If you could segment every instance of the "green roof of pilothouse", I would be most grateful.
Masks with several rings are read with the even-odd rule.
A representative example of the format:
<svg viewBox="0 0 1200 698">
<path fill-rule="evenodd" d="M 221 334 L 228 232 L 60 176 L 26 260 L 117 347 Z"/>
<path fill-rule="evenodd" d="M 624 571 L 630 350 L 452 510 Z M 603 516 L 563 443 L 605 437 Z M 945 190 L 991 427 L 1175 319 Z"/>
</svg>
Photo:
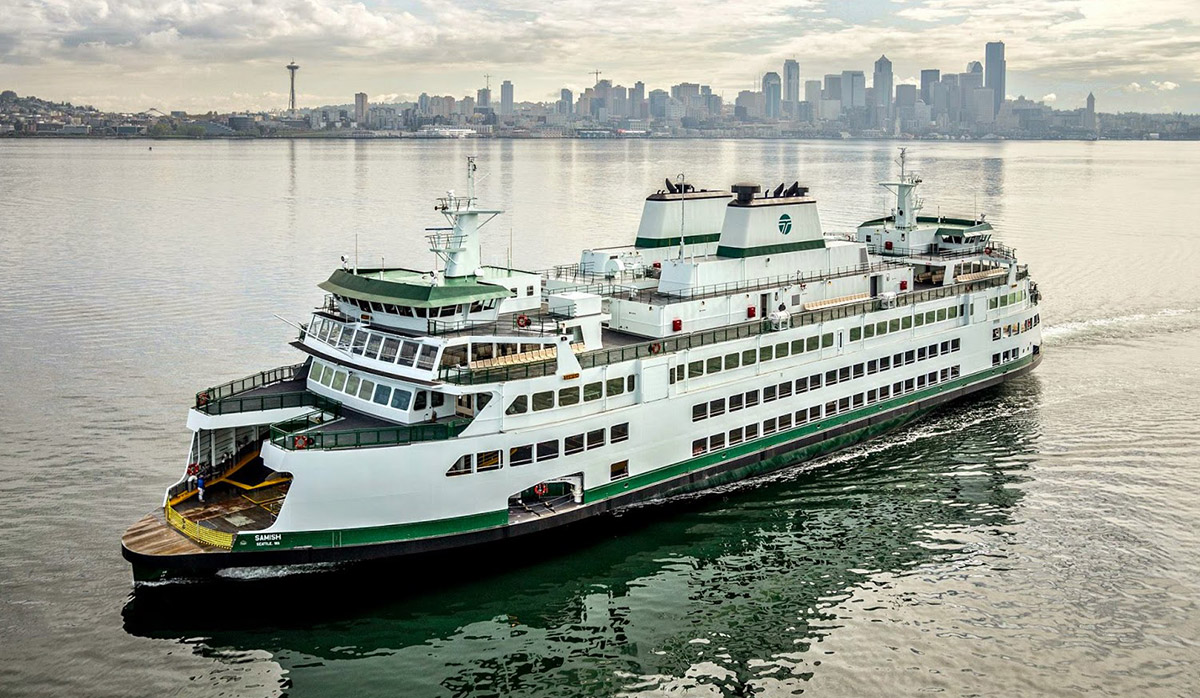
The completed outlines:
<svg viewBox="0 0 1200 698">
<path fill-rule="evenodd" d="M 511 291 L 502 285 L 482 281 L 476 276 L 436 278 L 430 274 L 407 269 L 393 268 L 389 269 L 361 269 L 356 273 L 342 269 L 336 270 L 328 280 L 319 284 L 320 288 L 334 294 L 362 300 L 418 308 L 442 307 L 450 305 L 508 297 Z"/>
</svg>

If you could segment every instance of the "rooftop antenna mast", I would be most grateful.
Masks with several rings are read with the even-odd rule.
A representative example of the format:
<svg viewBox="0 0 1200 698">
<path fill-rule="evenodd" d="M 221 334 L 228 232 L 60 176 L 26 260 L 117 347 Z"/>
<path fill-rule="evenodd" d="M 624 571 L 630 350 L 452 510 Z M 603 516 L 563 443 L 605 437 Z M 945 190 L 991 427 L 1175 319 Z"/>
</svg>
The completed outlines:
<svg viewBox="0 0 1200 698">
<path fill-rule="evenodd" d="M 686 178 L 684 173 L 680 173 L 677 178 L 679 184 L 681 207 L 680 238 L 680 260 L 684 258 L 686 249 L 685 238 L 685 214 L 686 210 L 685 206 L 686 198 Z"/>
</svg>

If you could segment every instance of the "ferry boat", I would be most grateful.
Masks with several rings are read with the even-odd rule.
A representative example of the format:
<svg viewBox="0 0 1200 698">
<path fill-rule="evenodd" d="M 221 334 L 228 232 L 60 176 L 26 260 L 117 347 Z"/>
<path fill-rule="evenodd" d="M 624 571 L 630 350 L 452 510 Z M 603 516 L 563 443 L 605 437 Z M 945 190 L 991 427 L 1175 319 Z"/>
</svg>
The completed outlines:
<svg viewBox="0 0 1200 698">
<path fill-rule="evenodd" d="M 681 179 L 648 196 L 633 245 L 582 251 L 579 263 L 538 272 L 482 263 L 479 231 L 502 212 L 480 207 L 474 192 L 475 160 L 467 159 L 468 195 L 449 192 L 435 206 L 448 224 L 425 231 L 440 268 L 428 271 L 343 265 L 319 286 L 327 294 L 291 343 L 303 360 L 199 391 L 189 411 L 190 454 L 159 506 L 128 529 L 121 544 L 138 580 L 201 576 L 232 568 L 338 562 L 423 554 L 532 536 L 638 503 L 711 487 L 798 463 L 894 429 L 931 410 L 1030 371 L 1041 361 L 1040 293 L 1013 249 L 998 242 L 984 217 L 921 216 L 920 178 L 906 168 L 902 149 L 899 178 L 880 184 L 895 195 L 894 209 L 846 234 L 823 233 L 814 196 L 797 182 L 765 191 L 755 184 L 733 184 L 729 191 L 697 189 Z"/>
</svg>

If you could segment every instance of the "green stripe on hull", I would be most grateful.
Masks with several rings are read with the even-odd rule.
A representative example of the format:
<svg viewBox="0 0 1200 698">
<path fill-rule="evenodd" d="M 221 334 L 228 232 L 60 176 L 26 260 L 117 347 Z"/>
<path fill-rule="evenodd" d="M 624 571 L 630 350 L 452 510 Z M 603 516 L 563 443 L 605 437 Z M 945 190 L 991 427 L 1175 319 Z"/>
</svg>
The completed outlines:
<svg viewBox="0 0 1200 698">
<path fill-rule="evenodd" d="M 656 238 L 638 237 L 635 241 L 635 247 L 640 248 L 658 248 L 678 245 L 680 240 L 679 236 L 664 238 Z M 720 237 L 720 233 L 713 233 L 709 234 L 698 234 L 685 236 L 685 240 L 686 244 L 693 244 L 714 242 L 718 241 Z"/>
<path fill-rule="evenodd" d="M 322 548 L 395 542 L 457 534 L 504 525 L 508 524 L 508 510 L 504 509 L 480 514 L 421 522 L 352 529 L 294 532 L 268 533 L 237 533 L 233 551 L 238 552 L 260 551 L 270 549 L 288 549 L 302 547 Z"/>
</svg>

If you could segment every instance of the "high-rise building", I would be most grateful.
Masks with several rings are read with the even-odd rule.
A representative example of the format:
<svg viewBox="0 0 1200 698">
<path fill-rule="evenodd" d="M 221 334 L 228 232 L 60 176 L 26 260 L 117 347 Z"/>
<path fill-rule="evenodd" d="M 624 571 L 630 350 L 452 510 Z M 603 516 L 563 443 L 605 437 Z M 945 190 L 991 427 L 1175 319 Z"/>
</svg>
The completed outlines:
<svg viewBox="0 0 1200 698">
<path fill-rule="evenodd" d="M 360 128 L 367 126 L 368 102 L 368 94 L 361 92 L 355 94 L 355 121 Z"/>
<path fill-rule="evenodd" d="M 557 105 L 557 110 L 559 114 L 569 115 L 573 113 L 573 94 L 571 90 L 564 87 L 560 92 L 560 98 Z"/>
<path fill-rule="evenodd" d="M 876 105 L 884 107 L 887 117 L 891 117 L 892 113 L 891 97 L 893 93 L 893 74 L 892 63 L 884 54 L 874 63 L 873 85 Z"/>
<path fill-rule="evenodd" d="M 511 115 L 514 113 L 513 90 L 513 84 L 508 80 L 504 80 L 501 85 L 501 104 L 500 111 L 501 115 Z"/>
<path fill-rule="evenodd" d="M 972 90 L 971 95 L 971 99 L 970 110 L 973 121 L 977 124 L 990 124 L 994 122 L 995 112 L 993 111 L 994 103 L 993 91 L 989 88 L 980 87 Z"/>
<path fill-rule="evenodd" d="M 781 99 L 782 95 L 781 90 L 782 85 L 780 75 L 773 70 L 764 74 L 762 81 L 762 92 L 764 96 L 764 114 L 767 119 L 778 119 L 781 115 Z"/>
<path fill-rule="evenodd" d="M 796 115 L 796 106 L 800 100 L 800 74 L 799 65 L 797 61 L 793 59 L 788 59 L 784 61 L 783 70 L 783 100 L 786 106 L 785 109 L 794 119 Z"/>
<path fill-rule="evenodd" d="M 666 108 L 667 102 L 671 97 L 667 91 L 657 89 L 651 91 L 648 95 L 648 99 L 649 113 L 652 118 L 663 119 L 666 117 Z"/>
<path fill-rule="evenodd" d="M 998 113 L 999 109 L 1005 98 L 1006 92 L 1006 71 L 1005 46 L 1003 42 L 988 42 L 985 47 L 985 57 L 986 65 L 984 86 L 993 90 L 994 94 L 994 112 Z"/>
<path fill-rule="evenodd" d="M 1095 108 L 1095 99 L 1094 94 L 1089 92 L 1086 101 L 1086 107 L 1083 116 L 1083 127 L 1088 130 L 1097 131 L 1099 126 L 1096 115 Z"/>
<path fill-rule="evenodd" d="M 809 80 L 804 82 L 804 101 L 811 103 L 815 109 L 821 98 L 822 84 L 820 80 Z"/>
<path fill-rule="evenodd" d="M 637 81 L 629 92 L 630 114 L 631 118 L 640 119 L 646 118 L 645 101 L 645 84 L 641 81 Z"/>
<path fill-rule="evenodd" d="M 932 104 L 933 100 L 931 88 L 940 81 L 940 69 L 926 69 L 920 71 L 920 100 L 927 104 Z"/>
<path fill-rule="evenodd" d="M 490 110 L 491 106 L 491 92 L 489 87 L 477 89 L 476 104 L 476 109 Z"/>
<path fill-rule="evenodd" d="M 842 101 L 842 76 L 837 74 L 826 74 L 824 77 L 824 86 L 822 92 L 822 100 L 838 101 Z"/>
<path fill-rule="evenodd" d="M 865 76 L 863 71 L 854 71 L 848 70 L 841 73 L 842 104 L 844 108 L 866 107 L 865 88 Z"/>
</svg>

